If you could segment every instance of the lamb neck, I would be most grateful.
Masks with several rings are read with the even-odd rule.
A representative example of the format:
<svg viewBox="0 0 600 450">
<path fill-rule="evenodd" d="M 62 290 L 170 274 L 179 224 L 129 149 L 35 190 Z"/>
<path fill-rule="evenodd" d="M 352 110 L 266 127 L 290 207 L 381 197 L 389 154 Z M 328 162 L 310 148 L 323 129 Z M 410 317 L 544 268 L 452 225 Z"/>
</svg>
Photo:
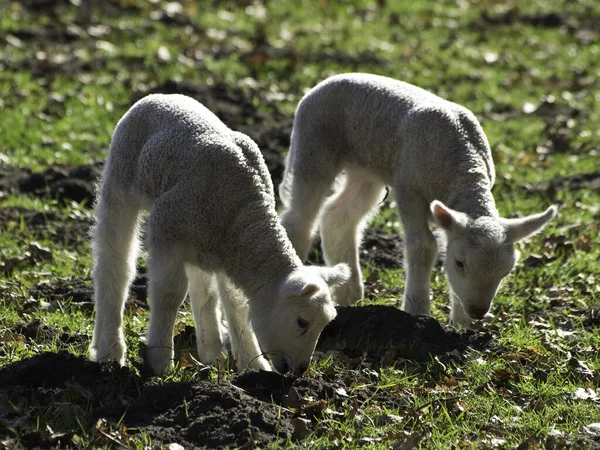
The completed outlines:
<svg viewBox="0 0 600 450">
<path fill-rule="evenodd" d="M 492 217 L 498 217 L 498 213 L 493 196 L 491 192 L 491 184 L 487 178 L 482 176 L 480 177 L 470 176 L 460 180 L 456 180 L 450 190 L 451 194 L 448 195 L 446 205 L 454 210 L 459 211 L 474 219 L 485 216 Z"/>
<path fill-rule="evenodd" d="M 236 248 L 231 250 L 228 264 L 230 271 L 229 276 L 237 286 L 243 289 L 250 298 L 265 288 L 278 287 L 293 272 L 303 265 L 302 264 L 278 219 L 277 214 L 274 212 L 266 217 L 262 215 L 254 215 L 254 218 L 263 220 L 252 221 L 252 216 L 248 217 L 246 224 L 241 228 L 238 236 Z"/>
</svg>

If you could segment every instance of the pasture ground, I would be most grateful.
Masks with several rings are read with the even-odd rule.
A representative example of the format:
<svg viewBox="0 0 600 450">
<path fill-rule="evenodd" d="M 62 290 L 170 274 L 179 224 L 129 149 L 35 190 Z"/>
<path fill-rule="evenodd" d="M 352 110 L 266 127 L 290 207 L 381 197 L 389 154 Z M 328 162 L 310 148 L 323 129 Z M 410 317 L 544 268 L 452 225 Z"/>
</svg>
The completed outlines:
<svg viewBox="0 0 600 450">
<path fill-rule="evenodd" d="M 172 448 L 183 447 L 305 448 L 600 448 L 600 256 L 599 75 L 600 7 L 595 0 L 522 2 L 501 0 L 312 2 L 192 1 L 177 2 L 122 0 L 0 0 L 0 365 L 0 448 Z M 276 186 L 281 178 L 295 107 L 305 90 L 331 74 L 351 71 L 373 72 L 411 82 L 474 110 L 488 135 L 496 165 L 495 197 L 501 214 L 512 217 L 541 211 L 554 202 L 561 205 L 559 216 L 543 232 L 518 247 L 523 256 L 497 296 L 489 317 L 474 330 L 462 333 L 447 327 L 448 295 L 440 263 L 433 276 L 433 318 L 411 317 L 398 310 L 403 291 L 402 232 L 390 198 L 367 229 L 361 252 L 367 295 L 356 307 L 339 309 L 338 318 L 324 330 L 308 375 L 298 379 L 267 372 L 237 373 L 231 361 L 217 368 L 198 365 L 189 305 L 183 305 L 176 328 L 177 369 L 165 379 L 146 374 L 139 357 L 148 315 L 146 283 L 143 258 L 126 307 L 127 367 L 101 366 L 86 359 L 93 323 L 90 246 L 88 239 L 95 185 L 116 121 L 138 99 L 151 92 L 178 92 L 197 98 L 232 128 L 247 133 L 259 144 Z M 311 260 L 320 261 L 318 242 Z"/>
</svg>

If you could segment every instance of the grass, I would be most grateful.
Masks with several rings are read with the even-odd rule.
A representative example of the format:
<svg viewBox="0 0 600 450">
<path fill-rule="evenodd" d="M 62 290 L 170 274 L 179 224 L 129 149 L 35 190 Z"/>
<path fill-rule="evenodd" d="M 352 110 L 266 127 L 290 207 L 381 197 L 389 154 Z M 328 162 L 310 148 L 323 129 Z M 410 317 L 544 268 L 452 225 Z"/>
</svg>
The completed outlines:
<svg viewBox="0 0 600 450">
<path fill-rule="evenodd" d="M 507 216 L 537 212 L 558 201 L 561 214 L 542 233 L 517 246 L 524 256 L 497 296 L 490 321 L 484 326 L 498 345 L 498 351 L 475 352 L 442 368 L 437 361 L 381 371 L 377 392 L 399 395 L 405 402 L 395 408 L 371 400 L 322 420 L 315 434 L 307 438 L 311 448 L 354 447 L 388 448 L 393 442 L 411 439 L 422 448 L 512 448 L 524 443 L 554 445 L 578 440 L 584 425 L 600 421 L 600 408 L 592 396 L 577 396 L 578 389 L 597 391 L 600 369 L 598 326 L 586 325 L 585 318 L 600 307 L 600 194 L 597 188 L 558 186 L 553 196 L 531 187 L 558 177 L 598 170 L 599 133 L 598 32 L 600 9 L 594 0 L 521 2 L 484 0 L 388 2 L 297 1 L 292 8 L 287 2 L 209 1 L 202 3 L 185 1 L 171 12 L 167 3 L 106 0 L 88 8 L 60 1 L 43 13 L 18 2 L 1 2 L 0 36 L 6 43 L 0 51 L 0 160 L 3 165 L 41 170 L 54 165 L 74 166 L 104 159 L 114 125 L 131 104 L 134 97 L 167 80 L 182 80 L 193 85 L 224 83 L 249 89 L 257 109 L 266 110 L 273 104 L 289 116 L 305 91 L 330 74 L 352 71 L 372 72 L 412 82 L 471 109 L 481 120 L 493 150 L 497 176 L 494 193 L 500 213 Z M 52 234 L 36 235 L 19 221 L 1 225 L 0 244 L 2 261 L 21 257 L 32 242 L 50 249 L 53 257 L 0 274 L 0 364 L 5 365 L 44 351 L 57 351 L 61 343 L 38 344 L 7 335 L 8 329 L 35 319 L 69 333 L 91 334 L 92 314 L 66 299 L 53 309 L 24 307 L 30 288 L 44 280 L 90 278 L 91 252 L 85 235 L 76 246 L 64 244 Z M 90 210 L 80 205 L 63 205 L 50 199 L 8 193 L 0 198 L 0 208 L 15 207 L 89 217 Z M 389 292 L 404 285 L 403 271 L 365 267 L 365 278 L 375 271 L 386 290 L 371 303 L 397 304 L 398 296 Z M 138 339 L 145 328 L 147 315 L 126 314 L 129 357 L 136 359 Z M 433 278 L 433 317 L 447 321 L 447 287 L 440 273 Z M 398 217 L 393 210 L 385 210 L 373 221 L 397 232 Z M 536 24 L 530 16 L 557 13 L 562 25 Z M 334 359 L 314 363 L 314 373 L 335 371 L 338 363 Z M 545 116 L 528 110 L 546 103 L 557 112 Z M 151 439 L 143 433 L 130 445 L 142 448 Z M 530 254 L 538 254 L 542 264 L 523 265 Z M 39 420 L 56 423 L 51 411 Z M 84 355 L 84 346 L 70 350 Z M 186 378 L 182 370 L 171 379 Z"/>
</svg>

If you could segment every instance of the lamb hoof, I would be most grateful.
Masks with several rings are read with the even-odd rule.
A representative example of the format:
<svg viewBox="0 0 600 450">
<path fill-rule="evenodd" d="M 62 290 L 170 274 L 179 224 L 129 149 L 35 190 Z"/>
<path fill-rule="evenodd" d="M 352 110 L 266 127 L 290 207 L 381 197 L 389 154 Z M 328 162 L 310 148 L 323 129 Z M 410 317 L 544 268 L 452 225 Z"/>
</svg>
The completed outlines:
<svg viewBox="0 0 600 450">
<path fill-rule="evenodd" d="M 106 343 L 92 344 L 89 349 L 90 357 L 91 360 L 96 362 L 103 363 L 111 361 L 117 361 L 121 366 L 125 366 L 125 358 L 126 348 L 124 342 L 117 341 L 111 344 Z"/>
<path fill-rule="evenodd" d="M 272 371 L 271 365 L 269 363 L 263 356 L 258 356 L 251 360 L 241 359 L 236 361 L 236 366 L 239 372 L 242 372 L 248 370 L 254 370 L 258 371 L 261 370 L 268 371 Z"/>
<path fill-rule="evenodd" d="M 146 347 L 144 354 L 144 364 L 149 367 L 153 374 L 161 376 L 167 374 L 173 369 L 173 361 L 174 355 L 172 350 L 159 347 L 154 347 L 150 345 Z"/>
<path fill-rule="evenodd" d="M 429 301 L 421 302 L 412 300 L 410 299 L 415 297 L 410 297 L 404 296 L 403 301 L 401 309 L 407 313 L 414 316 L 423 315 L 430 316 L 431 314 L 430 308 Z"/>
<path fill-rule="evenodd" d="M 269 363 L 264 357 L 261 356 L 257 358 L 248 366 L 253 370 L 257 370 L 272 371 L 272 367 Z"/>
<path fill-rule="evenodd" d="M 450 318 L 449 323 L 449 325 L 457 329 L 462 329 L 467 330 L 474 329 L 475 327 L 476 321 L 473 320 L 469 318 L 455 319 Z"/>
<path fill-rule="evenodd" d="M 354 284 L 355 283 L 350 283 L 333 289 L 332 294 L 333 300 L 337 305 L 344 306 L 350 306 L 354 304 L 364 297 L 364 286 L 362 282 Z"/>
</svg>

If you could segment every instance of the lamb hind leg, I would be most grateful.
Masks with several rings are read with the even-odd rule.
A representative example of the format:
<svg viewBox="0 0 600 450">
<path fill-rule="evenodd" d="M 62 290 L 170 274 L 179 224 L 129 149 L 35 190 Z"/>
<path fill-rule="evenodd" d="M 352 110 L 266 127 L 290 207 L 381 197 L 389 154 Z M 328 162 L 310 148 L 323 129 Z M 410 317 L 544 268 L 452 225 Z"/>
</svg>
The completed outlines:
<svg viewBox="0 0 600 450">
<path fill-rule="evenodd" d="M 320 223 L 321 242 L 326 263 L 330 266 L 343 262 L 349 265 L 352 271 L 352 277 L 348 283 L 338 288 L 334 292 L 335 301 L 342 305 L 351 305 L 363 297 L 364 293 L 364 287 L 360 265 L 358 249 L 362 238 L 362 234 L 366 221 L 365 217 L 382 199 L 384 186 L 379 183 L 366 179 L 358 173 L 348 171 L 343 189 L 328 199 L 324 208 Z"/>
<path fill-rule="evenodd" d="M 300 259 L 304 261 L 308 256 L 314 234 L 315 222 L 321 207 L 327 196 L 334 179 L 334 175 L 325 179 L 316 177 L 313 179 L 309 179 L 296 175 L 294 178 L 291 197 L 285 210 L 281 212 L 280 217 L 281 222 L 285 229 L 290 240 Z"/>
<path fill-rule="evenodd" d="M 118 196 L 114 196 L 106 190 L 101 196 L 96 207 L 96 223 L 93 230 L 93 249 L 94 263 L 93 274 L 94 288 L 95 322 L 90 351 L 91 359 L 100 362 L 115 360 L 124 366 L 126 348 L 123 330 L 123 312 L 129 287 L 135 275 L 135 265 L 139 247 L 138 234 L 138 217 L 139 209 L 128 203 Z"/>
<path fill-rule="evenodd" d="M 418 201 L 412 193 L 406 194 L 399 190 L 397 197 L 397 201 L 404 228 L 405 251 L 404 260 L 404 265 L 406 276 L 406 283 L 402 306 L 403 310 L 413 315 L 430 315 L 430 283 L 431 273 L 437 253 L 437 242 L 429 227 L 427 202 Z"/>
<path fill-rule="evenodd" d="M 294 248 L 301 260 L 305 260 L 311 247 L 315 229 L 315 223 L 322 206 L 340 169 L 338 162 L 332 155 L 331 142 L 322 140 L 315 136 L 310 124 L 306 126 L 297 113 L 294 123 L 290 149 L 286 162 L 283 180 L 279 186 L 279 194 L 285 208 L 280 215 L 280 219 Z"/>
</svg>

